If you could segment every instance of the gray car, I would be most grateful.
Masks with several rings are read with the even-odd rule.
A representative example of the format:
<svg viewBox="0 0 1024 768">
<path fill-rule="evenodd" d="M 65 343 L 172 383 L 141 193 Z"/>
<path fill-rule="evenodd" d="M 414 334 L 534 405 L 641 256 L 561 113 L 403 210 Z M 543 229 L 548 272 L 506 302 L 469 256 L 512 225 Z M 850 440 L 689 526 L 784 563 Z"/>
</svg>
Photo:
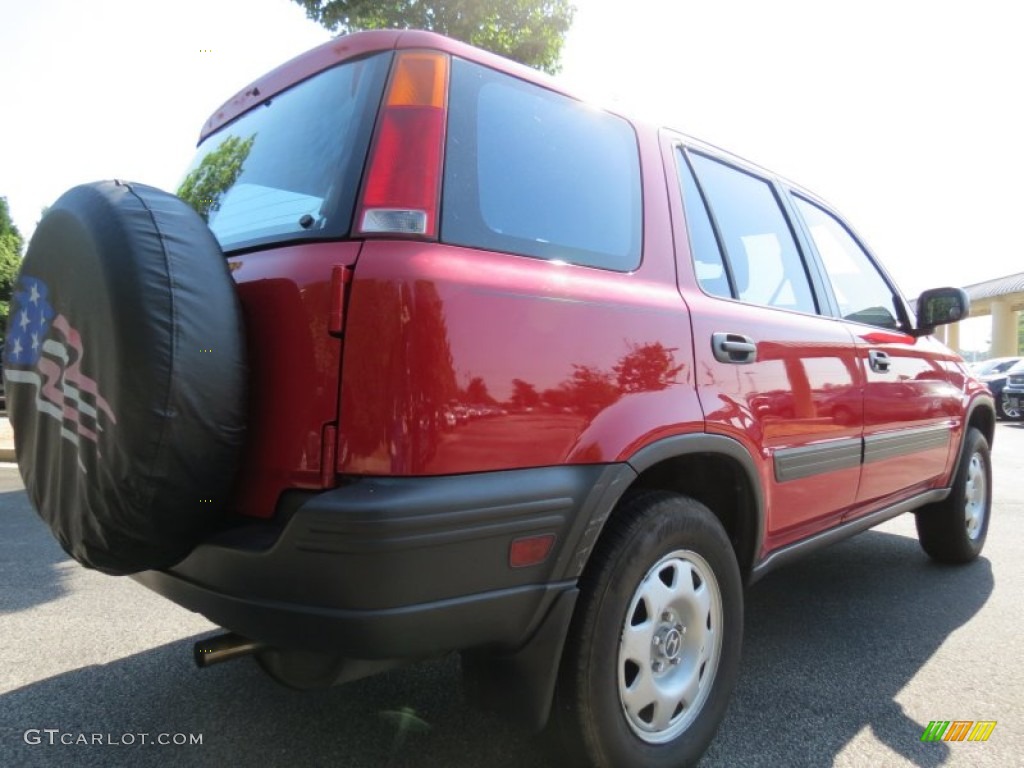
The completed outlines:
<svg viewBox="0 0 1024 768">
<path fill-rule="evenodd" d="M 1004 418 L 1012 420 L 1022 420 L 1022 413 L 1024 413 L 1024 361 L 1018 363 L 1008 371 L 1005 385 L 1000 396 L 997 401 L 999 414 Z"/>
</svg>

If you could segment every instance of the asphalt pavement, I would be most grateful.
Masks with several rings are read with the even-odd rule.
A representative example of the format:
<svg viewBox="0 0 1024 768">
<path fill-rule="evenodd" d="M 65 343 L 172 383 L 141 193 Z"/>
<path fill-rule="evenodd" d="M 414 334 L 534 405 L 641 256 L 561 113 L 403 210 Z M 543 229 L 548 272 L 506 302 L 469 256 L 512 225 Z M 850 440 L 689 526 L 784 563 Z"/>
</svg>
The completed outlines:
<svg viewBox="0 0 1024 768">
<path fill-rule="evenodd" d="M 216 631 L 210 623 L 152 594 L 130 580 L 87 571 L 68 559 L 30 508 L 15 467 L 0 464 L 0 766 L 148 766 L 177 765 L 509 767 L 558 765 L 544 740 L 466 705 L 460 691 L 457 658 L 442 659 L 325 691 L 293 692 L 269 681 L 249 659 L 198 671 L 190 661 L 193 641 Z M 1000 424 L 994 450 L 996 503 L 984 556 L 966 567 L 942 567 L 929 562 L 917 545 L 912 516 L 904 516 L 769 575 L 747 592 L 744 658 L 738 687 L 727 717 L 702 766 L 1013 766 L 1024 762 L 1024 646 L 1020 596 L 1024 591 L 1024 424 Z M 997 720 L 988 742 L 924 743 L 919 739 L 930 720 Z"/>
</svg>

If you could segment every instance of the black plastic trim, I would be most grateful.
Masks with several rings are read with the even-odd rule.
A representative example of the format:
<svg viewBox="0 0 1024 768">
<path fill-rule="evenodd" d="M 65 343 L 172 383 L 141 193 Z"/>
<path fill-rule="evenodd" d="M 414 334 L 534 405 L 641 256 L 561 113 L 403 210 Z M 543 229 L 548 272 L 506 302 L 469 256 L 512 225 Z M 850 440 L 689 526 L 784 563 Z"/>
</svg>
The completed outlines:
<svg viewBox="0 0 1024 768">
<path fill-rule="evenodd" d="M 163 571 L 147 571 L 130 577 L 159 594 L 188 609 L 202 614 L 214 623 L 268 646 L 321 652 L 349 658 L 369 660 L 425 658 L 480 645 L 511 649 L 522 646 L 561 593 L 575 589 L 574 582 L 521 587 L 396 608 L 373 610 L 351 610 L 226 595 Z"/>
<path fill-rule="evenodd" d="M 810 553 L 876 526 L 892 518 L 925 505 L 942 501 L 950 494 L 950 488 L 927 491 L 885 508 L 840 524 L 832 528 L 772 552 L 752 569 L 749 583 L 753 583 L 775 568 L 800 558 Z"/>
<path fill-rule="evenodd" d="M 920 428 L 867 436 L 864 441 L 864 463 L 876 462 L 937 448 L 948 448 L 950 440 L 951 430 L 947 424 L 942 426 Z"/>
<path fill-rule="evenodd" d="M 640 450 L 629 459 L 629 465 L 639 474 L 663 461 L 687 455 L 704 454 L 715 456 L 725 456 L 734 460 L 742 469 L 752 490 L 755 519 L 753 523 L 753 545 L 750 551 L 751 560 L 755 559 L 762 548 L 765 526 L 764 493 L 756 461 L 740 442 L 725 436 L 700 433 L 668 437 L 651 444 Z M 753 562 L 739 562 L 740 570 L 747 573 Z"/>
<path fill-rule="evenodd" d="M 837 440 L 815 445 L 777 450 L 774 455 L 774 468 L 775 478 L 779 483 L 857 467 L 861 465 L 863 447 L 861 437 Z"/>
<path fill-rule="evenodd" d="M 573 548 L 566 547 L 554 568 L 553 575 L 557 578 L 577 578 L 581 575 L 596 542 L 605 523 L 621 497 L 639 475 L 629 464 L 609 465 L 594 486 L 585 501 L 568 536 L 568 541 L 574 542 Z"/>
<path fill-rule="evenodd" d="M 534 531 L 537 527 L 560 529 L 574 508 L 574 498 L 564 496 L 555 498 L 479 507 L 454 512 L 418 510 L 408 517 L 389 517 L 379 514 L 379 510 L 370 510 L 366 517 L 348 515 L 337 521 L 321 519 L 304 522 L 302 530 L 295 535 L 294 545 L 297 550 L 333 554 L 361 554 L 448 545 Z"/>
<path fill-rule="evenodd" d="M 510 654 L 491 654 L 486 649 L 462 654 L 463 677 L 469 694 L 479 705 L 511 717 L 533 731 L 540 731 L 548 721 L 562 652 L 578 595 L 578 588 L 561 592 L 536 632 L 522 648 Z"/>
<path fill-rule="evenodd" d="M 272 645 L 349 654 L 357 658 L 407 658 L 487 644 L 513 651 L 534 631 L 557 594 L 572 587 L 593 542 L 595 521 L 602 521 L 635 474 L 626 464 L 560 466 L 454 476 L 390 478 L 353 478 L 344 486 L 309 497 L 292 495 L 281 499 L 282 521 L 241 524 L 210 537 L 172 570 L 141 573 L 137 580 L 174 601 L 243 636 Z M 530 534 L 555 536 L 553 549 L 543 563 L 513 569 L 508 560 L 512 540 Z"/>
<path fill-rule="evenodd" d="M 989 447 L 992 448 L 995 436 L 996 410 L 995 398 L 989 393 L 981 393 L 975 397 L 968 407 L 964 423 L 963 435 L 957 457 L 957 461 L 953 464 L 954 473 L 959 465 L 966 447 L 967 430 L 973 419 L 976 411 L 980 408 L 985 408 L 989 411 L 990 429 L 986 437 L 989 442 Z"/>
</svg>

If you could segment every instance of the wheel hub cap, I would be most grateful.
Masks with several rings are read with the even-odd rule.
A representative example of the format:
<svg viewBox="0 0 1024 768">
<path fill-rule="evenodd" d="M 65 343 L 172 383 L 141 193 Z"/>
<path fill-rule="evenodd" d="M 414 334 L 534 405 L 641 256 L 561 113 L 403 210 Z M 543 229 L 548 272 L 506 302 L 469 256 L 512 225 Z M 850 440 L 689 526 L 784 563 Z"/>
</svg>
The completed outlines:
<svg viewBox="0 0 1024 768">
<path fill-rule="evenodd" d="M 657 744 L 671 741 L 688 728 L 700 712 L 712 688 L 721 655 L 723 610 L 720 590 L 713 571 L 705 559 L 692 551 L 677 550 L 660 559 L 638 584 L 626 614 L 619 645 L 618 676 L 620 700 L 624 715 L 634 734 L 647 743 Z"/>
<path fill-rule="evenodd" d="M 965 523 L 968 537 L 974 540 L 980 536 L 988 504 L 987 480 L 982 457 L 976 453 L 971 458 L 967 473 L 964 497 L 965 501 Z"/>
<path fill-rule="evenodd" d="M 671 663 L 678 658 L 682 649 L 683 639 L 682 629 L 679 625 L 662 628 L 656 636 L 656 641 L 654 645 L 654 652 L 655 656 Z"/>
</svg>

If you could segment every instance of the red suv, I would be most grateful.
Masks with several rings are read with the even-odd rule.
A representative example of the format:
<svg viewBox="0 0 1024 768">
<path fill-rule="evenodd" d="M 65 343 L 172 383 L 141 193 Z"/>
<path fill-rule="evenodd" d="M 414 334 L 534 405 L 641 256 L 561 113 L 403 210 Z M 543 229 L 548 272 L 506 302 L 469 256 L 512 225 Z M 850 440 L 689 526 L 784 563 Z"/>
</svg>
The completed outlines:
<svg viewBox="0 0 1024 768">
<path fill-rule="evenodd" d="M 126 575 L 231 631 L 196 644 L 200 665 L 248 653 L 284 684 L 305 688 L 350 680 L 408 661 L 460 651 L 470 692 L 541 727 L 553 712 L 571 749 L 596 765 L 683 765 L 703 753 L 725 713 L 740 661 L 744 585 L 795 557 L 913 510 L 924 551 L 942 562 L 969 562 L 984 546 L 991 507 L 992 396 L 931 333 L 937 325 L 966 317 L 968 299 L 958 288 L 927 291 L 913 311 L 850 227 L 815 195 L 708 144 L 583 104 L 534 71 L 431 33 L 386 31 L 343 36 L 274 70 L 228 101 L 203 127 L 196 159 L 175 196 L 136 183 L 108 182 L 75 187 L 48 211 L 31 242 L 12 307 L 4 367 L 20 465 L 31 500 L 69 553 L 88 567 Z"/>
</svg>

